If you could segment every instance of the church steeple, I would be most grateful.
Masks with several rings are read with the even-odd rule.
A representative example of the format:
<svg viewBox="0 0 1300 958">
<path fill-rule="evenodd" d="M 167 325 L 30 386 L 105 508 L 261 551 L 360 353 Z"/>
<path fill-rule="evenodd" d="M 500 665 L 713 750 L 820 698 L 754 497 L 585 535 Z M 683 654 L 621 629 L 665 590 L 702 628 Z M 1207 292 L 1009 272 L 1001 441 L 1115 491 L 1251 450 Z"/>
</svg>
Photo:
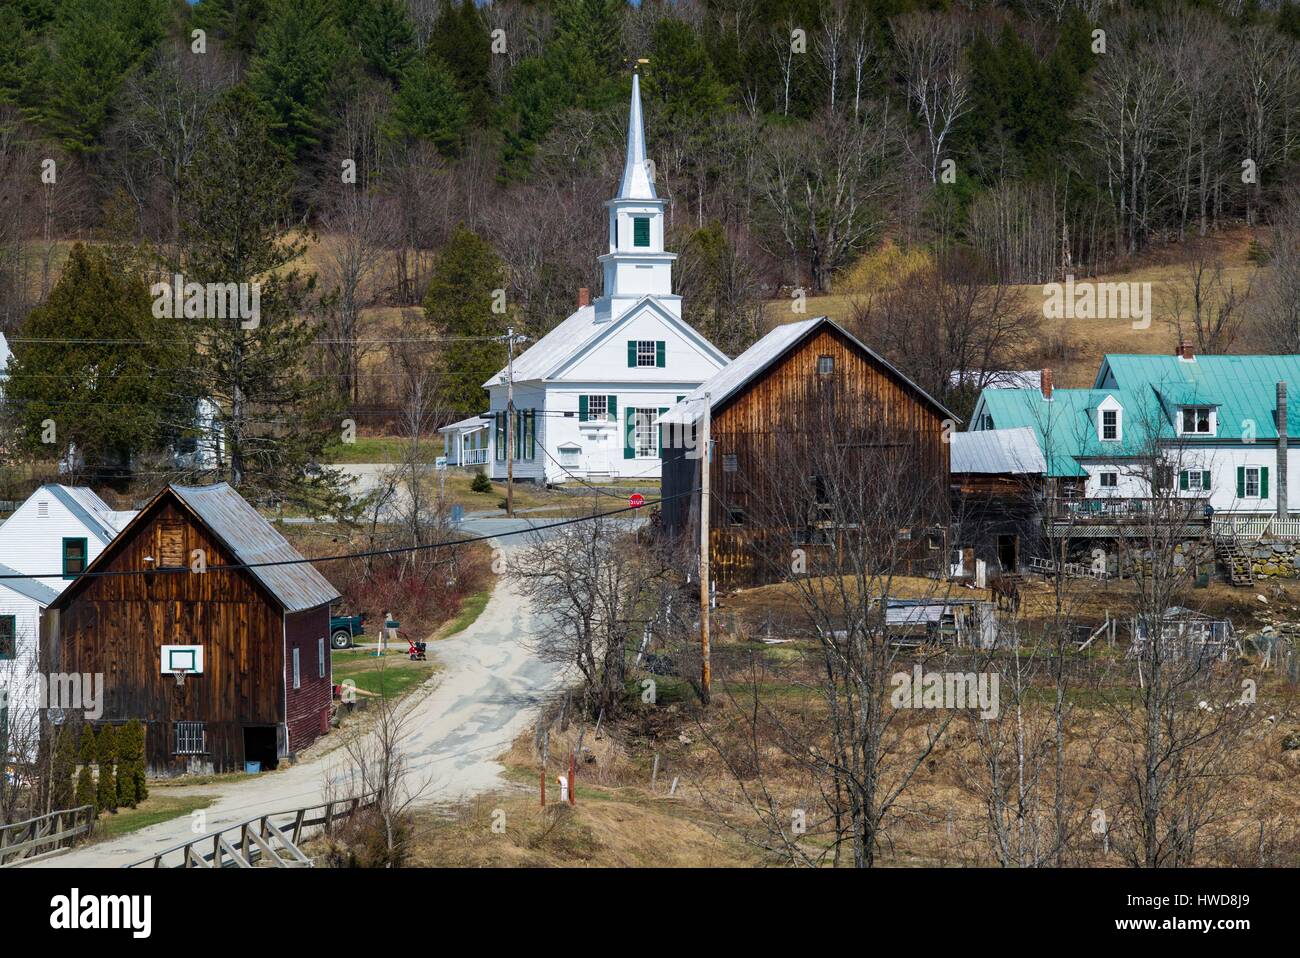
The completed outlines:
<svg viewBox="0 0 1300 958">
<path fill-rule="evenodd" d="M 624 169 L 617 195 L 606 203 L 609 213 L 609 251 L 600 257 L 604 279 L 603 295 L 595 304 L 598 320 L 614 319 L 645 296 L 652 296 L 664 307 L 680 315 L 680 298 L 672 294 L 671 267 L 676 255 L 665 251 L 664 201 L 658 198 L 647 153 L 638 73 L 633 73 Z"/>
<path fill-rule="evenodd" d="M 650 177 L 646 151 L 639 84 L 639 74 L 633 73 L 631 100 L 628 128 L 625 165 L 617 199 L 657 199 L 654 183 Z"/>
</svg>

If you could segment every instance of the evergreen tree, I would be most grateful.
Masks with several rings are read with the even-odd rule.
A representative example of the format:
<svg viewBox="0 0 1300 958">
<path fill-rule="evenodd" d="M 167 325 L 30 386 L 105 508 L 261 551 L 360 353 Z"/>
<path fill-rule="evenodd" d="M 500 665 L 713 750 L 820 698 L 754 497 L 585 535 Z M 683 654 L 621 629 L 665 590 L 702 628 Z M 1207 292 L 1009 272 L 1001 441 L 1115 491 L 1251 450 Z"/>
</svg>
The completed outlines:
<svg viewBox="0 0 1300 958">
<path fill-rule="evenodd" d="M 338 406 L 330 386 L 309 376 L 306 352 L 315 337 L 310 312 L 314 307 L 315 275 L 305 277 L 290 266 L 303 253 L 303 243 L 281 231 L 290 214 L 291 169 L 287 151 L 273 142 L 257 103 L 246 88 L 236 87 L 224 94 L 206 118 L 201 148 L 186 174 L 181 228 L 182 270 L 188 282 L 248 283 L 260 290 L 260 312 L 255 320 L 210 317 L 190 323 L 204 345 L 198 356 L 197 380 L 219 408 L 218 423 L 224 430 L 227 457 L 220 467 L 231 483 L 250 497 L 271 494 L 316 510 L 343 508 L 336 475 L 326 470 L 307 476 L 308 463 L 318 461 L 338 422 Z"/>
<path fill-rule="evenodd" d="M 452 337 L 490 337 L 504 334 L 506 317 L 493 311 L 496 290 L 504 289 L 506 281 L 504 267 L 493 246 L 460 224 L 437 256 L 424 302 L 425 314 L 441 335 Z M 506 357 L 504 344 L 476 339 L 447 344 L 440 378 L 445 404 L 466 415 L 484 409 L 485 398 L 481 384 L 504 365 Z"/>
<path fill-rule="evenodd" d="M 96 814 L 99 810 L 97 792 L 91 767 L 97 762 L 97 744 L 93 730 L 89 724 L 82 725 L 78 754 L 80 766 L 77 776 L 74 800 L 77 807 L 88 805 L 94 806 Z"/>
<path fill-rule="evenodd" d="M 355 40 L 362 59 L 380 77 L 396 83 L 416 56 L 415 34 L 404 3 L 399 0 L 357 0 L 354 18 L 348 25 L 350 34 Z"/>
<path fill-rule="evenodd" d="M 505 109 L 503 171 L 507 178 L 521 178 L 528 173 L 537 145 L 543 141 L 564 109 L 575 108 L 597 111 L 625 103 L 628 85 L 622 45 L 622 19 L 626 8 L 620 0 L 559 0 L 555 6 L 555 30 L 542 56 L 522 59 L 511 78 L 511 97 Z"/>
<path fill-rule="evenodd" d="M 453 0 L 448 0 L 434 24 L 428 43 L 429 51 L 443 62 L 454 76 L 457 87 L 466 102 L 471 119 L 477 124 L 485 122 L 489 114 L 491 93 L 490 80 L 491 40 L 486 22 L 472 0 L 461 0 L 458 6 Z"/>
<path fill-rule="evenodd" d="M 117 731 L 118 745 L 117 791 L 119 804 L 133 808 L 147 796 L 144 771 L 144 727 L 138 720 L 132 720 Z"/>
<path fill-rule="evenodd" d="M 219 39 L 229 52 L 240 58 L 248 58 L 256 49 L 258 32 L 266 20 L 268 9 L 268 0 L 201 0 L 193 7 L 193 24 Z"/>
<path fill-rule="evenodd" d="M 388 135 L 395 139 L 424 139 L 432 143 L 441 153 L 455 155 L 459 150 L 468 121 L 468 108 L 450 70 L 435 55 L 416 60 L 403 74 L 401 83 L 387 127 Z"/>
<path fill-rule="evenodd" d="M 70 723 L 53 726 L 54 744 L 50 775 L 50 807 L 55 810 L 72 808 L 75 795 L 73 777 L 77 764 L 79 729 Z"/>
<path fill-rule="evenodd" d="M 320 143 L 329 125 L 329 90 L 346 58 L 346 45 L 339 31 L 329 0 L 272 0 L 268 22 L 260 32 L 257 52 L 250 63 L 248 85 L 270 117 L 270 127 L 279 142 L 298 155 Z"/>
<path fill-rule="evenodd" d="M 119 254 L 109 250 L 76 244 L 47 301 L 32 311 L 22 327 L 21 337 L 30 341 L 17 345 L 5 391 L 7 415 L 28 448 L 34 451 L 66 450 L 73 443 L 89 469 L 130 466 L 135 453 L 161 447 L 192 394 L 183 371 L 188 364 L 185 351 L 176 341 L 183 333 L 177 322 L 154 318 L 150 291 Z"/>
<path fill-rule="evenodd" d="M 655 24 L 653 43 L 644 83 L 651 139 L 658 141 L 681 131 L 705 130 L 715 124 L 727 105 L 728 89 L 721 81 L 705 47 L 697 32 L 688 24 L 680 20 L 664 19 Z"/>
<path fill-rule="evenodd" d="M 98 765 L 97 804 L 101 810 L 116 812 L 118 807 L 118 800 L 115 769 L 117 758 L 117 738 L 114 726 L 106 724 L 102 727 L 97 736 L 96 751 Z"/>
</svg>

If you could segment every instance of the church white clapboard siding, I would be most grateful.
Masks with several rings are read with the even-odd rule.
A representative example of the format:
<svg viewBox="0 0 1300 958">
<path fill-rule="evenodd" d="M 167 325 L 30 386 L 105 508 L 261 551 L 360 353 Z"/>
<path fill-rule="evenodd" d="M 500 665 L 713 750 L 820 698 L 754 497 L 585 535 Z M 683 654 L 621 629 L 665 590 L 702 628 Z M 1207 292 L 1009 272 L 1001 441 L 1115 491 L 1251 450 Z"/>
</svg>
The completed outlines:
<svg viewBox="0 0 1300 958">
<path fill-rule="evenodd" d="M 659 479 L 661 463 L 657 417 L 727 363 L 727 356 L 682 320 L 681 297 L 672 293 L 672 265 L 677 255 L 665 250 L 664 201 L 657 197 L 646 154 L 638 79 L 634 74 L 625 165 L 617 196 L 608 201 L 608 251 L 599 257 L 603 273 L 603 294 L 590 304 L 580 299 L 579 309 L 515 359 L 513 366 L 515 422 L 514 443 L 514 478 L 553 483 L 600 477 Z M 503 369 L 483 384 L 490 394 L 487 464 L 494 479 L 507 477 L 507 369 Z M 449 435 L 449 446 L 459 439 Z"/>
</svg>

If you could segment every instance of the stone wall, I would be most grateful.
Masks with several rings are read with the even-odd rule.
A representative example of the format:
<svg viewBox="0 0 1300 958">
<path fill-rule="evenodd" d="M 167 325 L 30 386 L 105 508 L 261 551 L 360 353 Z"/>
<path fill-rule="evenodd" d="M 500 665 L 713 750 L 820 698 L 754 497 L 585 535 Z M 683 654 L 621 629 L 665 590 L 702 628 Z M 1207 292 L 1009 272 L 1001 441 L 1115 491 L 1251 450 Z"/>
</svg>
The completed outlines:
<svg viewBox="0 0 1300 958">
<path fill-rule="evenodd" d="M 1300 578 L 1300 543 L 1290 542 L 1275 542 L 1266 541 L 1245 549 L 1251 560 L 1251 564 L 1255 577 L 1266 577 Z"/>
</svg>

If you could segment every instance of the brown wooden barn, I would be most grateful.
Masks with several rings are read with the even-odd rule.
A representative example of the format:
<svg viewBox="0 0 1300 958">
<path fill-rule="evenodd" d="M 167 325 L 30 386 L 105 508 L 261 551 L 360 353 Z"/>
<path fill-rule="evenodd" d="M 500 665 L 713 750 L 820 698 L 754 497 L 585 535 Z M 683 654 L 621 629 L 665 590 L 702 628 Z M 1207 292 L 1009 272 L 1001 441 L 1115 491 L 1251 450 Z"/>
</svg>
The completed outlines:
<svg viewBox="0 0 1300 958">
<path fill-rule="evenodd" d="M 50 606 L 42 623 L 42 651 L 52 671 L 103 674 L 105 723 L 142 719 L 147 728 L 146 755 L 150 774 L 242 770 L 246 761 L 260 761 L 266 768 L 306 747 L 328 730 L 333 681 L 329 645 L 329 606 L 340 594 L 234 488 L 224 483 L 201 487 L 170 486 L 162 490 Z M 195 552 L 202 552 L 207 571 L 196 571 Z M 187 669 L 182 686 L 174 680 L 177 669 Z"/>
<path fill-rule="evenodd" d="M 710 513 L 711 572 L 719 587 L 728 589 L 779 581 L 801 571 L 792 567 L 791 556 L 796 549 L 814 559 L 853 536 L 894 542 L 907 572 L 942 571 L 947 549 L 949 447 L 945 439 L 959 420 L 912 381 L 829 318 L 821 317 L 777 327 L 661 417 L 664 462 L 660 522 L 666 534 L 679 541 L 684 552 L 697 548 L 700 485 L 698 429 L 708 396 L 712 445 Z"/>
</svg>

